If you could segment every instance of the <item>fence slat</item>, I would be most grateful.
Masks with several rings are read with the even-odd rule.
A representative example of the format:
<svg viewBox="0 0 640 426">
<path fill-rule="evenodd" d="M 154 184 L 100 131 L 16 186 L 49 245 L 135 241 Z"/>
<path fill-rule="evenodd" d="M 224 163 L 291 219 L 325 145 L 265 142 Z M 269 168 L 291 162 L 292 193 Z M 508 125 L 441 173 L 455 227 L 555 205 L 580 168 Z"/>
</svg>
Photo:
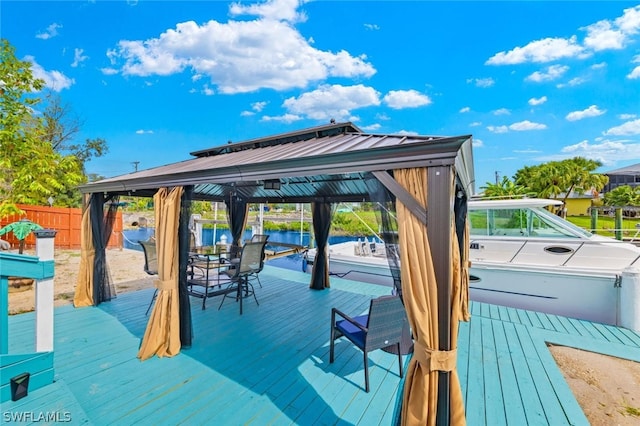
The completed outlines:
<svg viewBox="0 0 640 426">
<path fill-rule="evenodd" d="M 55 239 L 55 244 L 56 248 L 67 248 L 76 249 L 80 248 L 80 234 L 82 210 L 79 208 L 67 208 L 43 206 L 21 205 L 17 206 L 26 213 L 21 216 L 17 215 L 13 215 L 0 219 L 0 228 L 25 218 L 47 229 L 54 229 L 57 231 Z M 118 210 L 113 228 L 113 233 L 109 241 L 108 248 L 122 248 L 122 239 L 119 237 L 123 228 L 122 212 Z M 11 233 L 6 233 L 1 238 L 7 241 L 14 247 L 19 246 L 19 240 Z M 31 249 L 35 248 L 35 235 L 29 234 L 25 240 L 25 248 Z"/>
</svg>

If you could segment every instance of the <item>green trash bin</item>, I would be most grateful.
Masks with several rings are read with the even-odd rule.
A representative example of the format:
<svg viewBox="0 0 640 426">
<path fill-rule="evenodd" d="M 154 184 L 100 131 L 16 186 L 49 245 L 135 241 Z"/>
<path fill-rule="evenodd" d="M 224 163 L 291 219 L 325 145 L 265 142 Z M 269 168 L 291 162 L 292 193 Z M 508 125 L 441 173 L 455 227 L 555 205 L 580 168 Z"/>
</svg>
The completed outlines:
<svg viewBox="0 0 640 426">
<path fill-rule="evenodd" d="M 30 373 L 26 372 L 14 377 L 10 379 L 11 397 L 12 401 L 16 401 L 28 395 L 28 387 L 29 383 Z"/>
</svg>

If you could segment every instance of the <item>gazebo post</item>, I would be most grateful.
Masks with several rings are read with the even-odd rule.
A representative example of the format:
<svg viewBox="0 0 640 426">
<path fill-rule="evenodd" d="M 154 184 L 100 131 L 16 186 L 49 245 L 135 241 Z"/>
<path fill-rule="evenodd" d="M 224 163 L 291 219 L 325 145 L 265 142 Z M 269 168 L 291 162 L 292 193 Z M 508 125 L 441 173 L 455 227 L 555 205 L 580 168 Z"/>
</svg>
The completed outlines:
<svg viewBox="0 0 640 426">
<path fill-rule="evenodd" d="M 449 351 L 451 347 L 450 335 L 451 331 L 450 317 L 451 313 L 451 272 L 450 268 L 451 250 L 451 222 L 453 206 L 451 192 L 452 188 L 451 175 L 451 166 L 436 166 L 428 168 L 427 221 L 428 225 L 427 229 L 429 245 L 438 249 L 431 251 L 436 279 L 438 284 L 438 317 L 439 351 Z M 438 400 L 436 418 L 436 424 L 440 426 L 448 426 L 450 422 L 450 386 L 451 372 L 439 372 L 438 389 Z"/>
</svg>

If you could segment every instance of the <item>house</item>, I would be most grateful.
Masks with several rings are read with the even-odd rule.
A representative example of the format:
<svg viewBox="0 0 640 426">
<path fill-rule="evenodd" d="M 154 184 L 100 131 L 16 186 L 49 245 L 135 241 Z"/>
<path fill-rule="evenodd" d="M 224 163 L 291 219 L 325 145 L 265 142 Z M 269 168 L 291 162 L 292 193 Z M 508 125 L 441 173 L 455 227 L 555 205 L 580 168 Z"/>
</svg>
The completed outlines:
<svg viewBox="0 0 640 426">
<path fill-rule="evenodd" d="M 609 181 L 604 188 L 604 192 L 608 192 L 620 186 L 628 185 L 632 187 L 640 185 L 640 163 L 618 169 L 603 173 L 605 175 L 609 177 Z"/>
</svg>

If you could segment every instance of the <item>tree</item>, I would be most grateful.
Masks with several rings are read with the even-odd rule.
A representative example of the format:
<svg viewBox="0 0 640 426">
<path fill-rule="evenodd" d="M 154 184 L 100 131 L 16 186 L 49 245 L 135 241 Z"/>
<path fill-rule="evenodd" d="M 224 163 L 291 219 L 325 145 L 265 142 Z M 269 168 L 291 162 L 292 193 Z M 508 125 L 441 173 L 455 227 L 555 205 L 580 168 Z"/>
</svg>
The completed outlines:
<svg viewBox="0 0 640 426">
<path fill-rule="evenodd" d="M 100 157 L 108 152 L 108 146 L 106 140 L 99 138 L 87 139 L 82 143 L 74 143 L 74 140 L 80 131 L 83 124 L 83 120 L 75 114 L 70 104 L 64 103 L 60 96 L 52 92 L 48 92 L 45 97 L 45 107 L 42 113 L 45 131 L 43 136 L 44 140 L 50 143 L 55 151 L 63 155 L 73 155 L 80 161 L 84 169 L 85 163 L 94 157 Z"/>
<path fill-rule="evenodd" d="M 539 197 L 546 198 L 558 198 L 562 193 L 564 203 L 572 192 L 583 194 L 591 190 L 600 191 L 608 181 L 608 176 L 593 172 L 603 164 L 601 162 L 580 157 L 575 158 L 558 161 L 554 161 L 535 166 L 527 166 L 517 171 L 514 177 L 516 184 L 525 186 Z"/>
<path fill-rule="evenodd" d="M 632 187 L 628 185 L 623 185 L 615 188 L 608 192 L 604 196 L 604 205 L 619 207 L 632 206 L 640 206 L 640 186 Z"/>
<path fill-rule="evenodd" d="M 483 190 L 483 197 L 488 198 L 496 198 L 501 197 L 505 198 L 517 196 L 523 196 L 527 194 L 527 189 L 524 185 L 519 185 L 512 181 L 506 176 L 503 176 L 502 180 L 494 184 L 487 182 L 486 185 L 480 188 Z"/>
<path fill-rule="evenodd" d="M 33 112 L 40 99 L 31 95 L 43 88 L 44 82 L 34 77 L 29 62 L 18 60 L 15 56 L 15 50 L 6 39 L 0 39 L 0 217 L 21 212 L 15 205 L 19 203 L 45 205 L 49 196 L 54 196 L 66 187 L 74 186 L 82 182 L 84 178 L 80 162 L 71 155 L 64 156 L 54 150 L 51 144 L 45 140 L 46 129 L 42 117 Z"/>
</svg>

